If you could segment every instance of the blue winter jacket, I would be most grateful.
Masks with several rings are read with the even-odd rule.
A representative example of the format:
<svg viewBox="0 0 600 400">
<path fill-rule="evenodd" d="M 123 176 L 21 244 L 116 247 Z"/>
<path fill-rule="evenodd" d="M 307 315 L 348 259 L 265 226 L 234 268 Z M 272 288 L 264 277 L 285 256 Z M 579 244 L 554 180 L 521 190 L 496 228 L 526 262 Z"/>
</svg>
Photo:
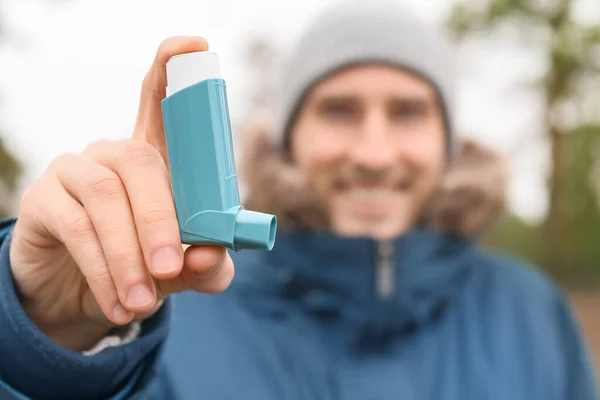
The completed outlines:
<svg viewBox="0 0 600 400">
<path fill-rule="evenodd" d="M 324 233 L 280 231 L 273 252 L 248 251 L 232 254 L 237 268 L 232 286 L 219 296 L 188 293 L 172 296 L 159 313 L 143 324 L 142 336 L 128 345 L 107 349 L 94 356 L 82 356 L 57 347 L 33 325 L 21 309 L 10 273 L 8 250 L 12 221 L 0 226 L 0 383 L 0 398 L 37 399 L 246 399 L 269 400 L 296 399 L 335 400 L 423 399 L 440 400 L 590 400 L 595 398 L 594 373 L 576 324 L 560 292 L 540 273 L 518 261 L 483 251 L 470 241 L 417 229 L 393 242 L 340 238 Z"/>
</svg>

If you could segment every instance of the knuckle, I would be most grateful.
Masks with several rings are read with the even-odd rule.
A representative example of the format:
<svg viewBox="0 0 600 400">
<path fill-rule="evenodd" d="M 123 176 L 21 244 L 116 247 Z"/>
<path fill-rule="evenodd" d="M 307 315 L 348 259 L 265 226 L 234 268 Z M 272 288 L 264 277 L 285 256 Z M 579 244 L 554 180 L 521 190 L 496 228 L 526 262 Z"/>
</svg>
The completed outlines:
<svg viewBox="0 0 600 400">
<path fill-rule="evenodd" d="M 93 232 L 94 232 L 94 227 L 90 217 L 86 212 L 77 210 L 72 212 L 67 215 L 66 222 L 66 229 L 69 236 L 81 238 L 86 236 Z"/>
<path fill-rule="evenodd" d="M 122 142 L 120 151 L 118 153 L 119 162 L 131 164 L 141 167 L 147 167 L 160 162 L 161 158 L 157 150 L 149 143 L 141 141 L 130 140 L 128 141 Z"/>
<path fill-rule="evenodd" d="M 60 194 L 63 190 L 59 181 L 52 176 L 45 174 L 32 183 L 25 191 L 19 200 L 18 219 L 28 221 L 31 223 L 38 224 L 37 226 L 45 226 L 44 221 L 57 227 L 63 220 L 62 216 L 65 211 L 65 207 L 61 203 L 60 198 Z"/>
<path fill-rule="evenodd" d="M 141 213 L 141 218 L 144 224 L 149 225 L 154 225 L 161 224 L 170 223 L 175 221 L 176 217 L 174 210 L 170 210 L 157 208 L 152 208 Z"/>
<path fill-rule="evenodd" d="M 114 197 L 122 195 L 123 189 L 120 178 L 114 173 L 107 169 L 100 169 L 87 176 L 83 183 L 83 187 L 94 196 L 105 197 Z"/>
<path fill-rule="evenodd" d="M 97 287 L 99 286 L 105 289 L 113 289 L 113 282 L 112 277 L 109 271 L 105 266 L 100 268 L 96 268 L 91 275 L 86 277 L 87 282 L 93 281 Z"/>
<path fill-rule="evenodd" d="M 40 197 L 38 188 L 40 184 L 40 180 L 37 180 L 25 190 L 21 197 L 19 201 L 19 206 L 20 214 L 22 215 L 38 208 L 39 202 L 42 197 L 41 195 Z"/>
<path fill-rule="evenodd" d="M 49 163 L 47 170 L 49 172 L 58 173 L 66 168 L 71 168 L 74 164 L 77 157 L 74 153 L 64 153 L 57 157 Z"/>
<path fill-rule="evenodd" d="M 87 145 L 83 152 L 83 154 L 95 154 L 108 147 L 110 142 L 107 140 L 98 140 Z"/>
<path fill-rule="evenodd" d="M 85 278 L 86 282 L 98 304 L 112 304 L 116 301 L 118 301 L 118 296 L 116 288 L 109 270 L 104 266 L 96 269 L 89 273 Z"/>
<path fill-rule="evenodd" d="M 139 249 L 137 244 L 129 244 L 131 245 L 120 246 L 112 251 L 110 256 L 112 261 L 118 265 L 126 265 L 130 270 L 133 263 L 141 264 L 140 258 L 139 253 L 140 255 Z"/>
</svg>

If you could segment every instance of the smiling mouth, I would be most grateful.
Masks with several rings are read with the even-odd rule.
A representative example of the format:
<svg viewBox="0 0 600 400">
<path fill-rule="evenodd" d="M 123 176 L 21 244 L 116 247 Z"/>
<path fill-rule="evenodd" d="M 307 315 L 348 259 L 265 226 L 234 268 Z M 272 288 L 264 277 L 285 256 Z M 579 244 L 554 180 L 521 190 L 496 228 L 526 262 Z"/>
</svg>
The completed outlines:
<svg viewBox="0 0 600 400">
<path fill-rule="evenodd" d="M 363 202 L 383 202 L 389 199 L 396 192 L 386 188 L 362 188 L 359 187 L 348 190 L 348 194 L 350 198 L 356 201 Z"/>
<path fill-rule="evenodd" d="M 360 214 L 374 216 L 382 216 L 386 215 L 399 205 L 402 200 L 406 195 L 410 186 L 408 182 L 401 185 L 389 186 L 353 186 L 339 192 L 344 197 L 350 202 L 350 207 Z"/>
<path fill-rule="evenodd" d="M 412 180 L 408 179 L 399 180 L 393 183 L 383 182 L 379 183 L 375 182 L 358 182 L 338 181 L 334 183 L 334 187 L 337 191 L 344 192 L 351 192 L 355 195 L 363 197 L 366 199 L 370 198 L 375 199 L 385 194 L 392 193 L 406 192 L 412 188 Z"/>
</svg>

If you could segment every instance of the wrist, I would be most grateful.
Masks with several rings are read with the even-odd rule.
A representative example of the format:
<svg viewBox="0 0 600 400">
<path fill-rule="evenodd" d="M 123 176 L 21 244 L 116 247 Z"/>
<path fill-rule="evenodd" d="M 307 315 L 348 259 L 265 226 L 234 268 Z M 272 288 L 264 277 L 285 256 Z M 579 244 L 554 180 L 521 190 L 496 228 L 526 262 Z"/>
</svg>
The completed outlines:
<svg viewBox="0 0 600 400">
<path fill-rule="evenodd" d="M 102 323 L 94 320 L 84 315 L 56 321 L 49 321 L 47 317 L 47 311 L 43 313 L 38 310 L 34 307 L 22 302 L 23 309 L 34 325 L 54 342 L 59 346 L 68 350 L 80 353 L 92 347 L 110 332 L 114 327 L 110 322 Z"/>
</svg>

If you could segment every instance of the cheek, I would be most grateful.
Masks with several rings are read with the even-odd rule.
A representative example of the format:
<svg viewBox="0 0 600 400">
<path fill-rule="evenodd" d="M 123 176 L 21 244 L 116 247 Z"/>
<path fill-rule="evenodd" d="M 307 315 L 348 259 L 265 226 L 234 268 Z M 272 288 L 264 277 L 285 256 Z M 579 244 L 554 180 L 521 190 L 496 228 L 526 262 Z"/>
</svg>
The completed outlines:
<svg viewBox="0 0 600 400">
<path fill-rule="evenodd" d="M 433 174 L 437 174 L 443 167 L 446 155 L 445 142 L 442 134 L 432 134 L 430 135 L 424 135 L 420 136 L 416 135 L 410 138 L 404 138 L 403 143 L 398 143 L 403 160 L 414 169 L 428 175 Z"/>
<path fill-rule="evenodd" d="M 332 173 L 343 161 L 347 152 L 347 147 L 343 140 L 336 140 L 325 133 L 322 134 L 302 135 L 309 132 L 295 132 L 300 134 L 295 138 L 294 145 L 294 156 L 296 164 L 306 178 L 309 184 L 314 190 L 317 195 L 326 203 L 331 202 L 331 193 L 333 186 L 332 181 L 335 175 Z"/>
<path fill-rule="evenodd" d="M 336 170 L 337 166 L 341 164 L 344 157 L 344 152 L 341 146 L 331 143 L 324 143 L 322 142 L 317 145 L 311 146 L 311 151 L 306 153 L 304 164 L 300 166 L 304 171 L 305 175 L 314 189 L 325 199 L 327 199 L 332 188 L 332 181 L 336 175 L 331 172 Z"/>
<path fill-rule="evenodd" d="M 347 151 L 344 141 L 338 140 L 325 134 L 319 136 L 317 141 L 316 135 L 299 135 L 294 142 L 294 157 L 298 166 L 302 169 L 309 175 L 319 174 L 326 171 L 334 165 L 343 160 Z"/>
</svg>

